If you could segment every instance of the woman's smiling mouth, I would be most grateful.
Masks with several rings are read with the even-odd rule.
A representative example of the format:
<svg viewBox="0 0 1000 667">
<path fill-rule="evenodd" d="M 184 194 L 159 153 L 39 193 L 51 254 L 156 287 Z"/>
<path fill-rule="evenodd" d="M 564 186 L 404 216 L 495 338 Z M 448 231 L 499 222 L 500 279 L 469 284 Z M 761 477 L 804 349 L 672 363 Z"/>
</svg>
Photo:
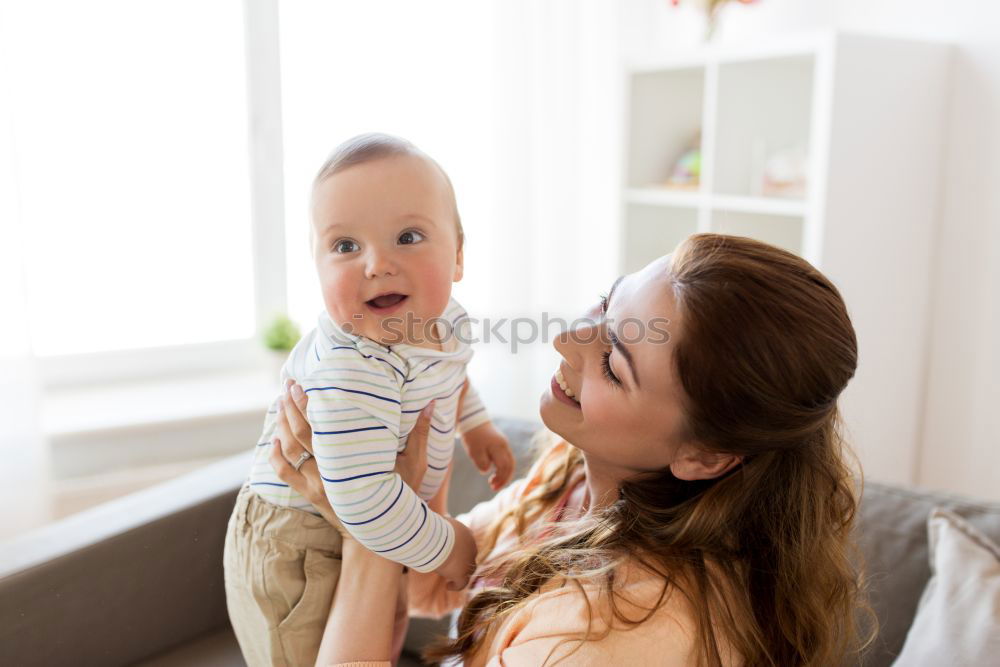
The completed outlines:
<svg viewBox="0 0 1000 667">
<path fill-rule="evenodd" d="M 570 389 L 562 374 L 561 368 L 558 368 L 550 383 L 551 390 L 555 398 L 580 410 L 580 403 L 572 389 Z"/>
</svg>

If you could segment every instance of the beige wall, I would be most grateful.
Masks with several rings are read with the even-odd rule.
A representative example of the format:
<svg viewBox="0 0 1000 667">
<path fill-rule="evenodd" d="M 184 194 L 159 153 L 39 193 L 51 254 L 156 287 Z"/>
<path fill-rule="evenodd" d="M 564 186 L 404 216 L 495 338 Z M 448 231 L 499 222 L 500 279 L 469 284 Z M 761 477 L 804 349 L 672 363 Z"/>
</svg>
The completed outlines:
<svg viewBox="0 0 1000 667">
<path fill-rule="evenodd" d="M 937 247 L 932 270 L 933 284 L 924 414 L 919 441 L 912 443 L 918 463 L 912 481 L 925 486 L 1000 499 L 1000 357 L 995 348 L 1000 339 L 1000 35 L 1000 4 L 967 0 L 763 0 L 753 5 L 728 7 L 715 39 L 724 42 L 744 41 L 761 35 L 827 28 L 953 43 L 956 47 L 948 120 L 945 132 L 947 148 L 941 169 L 942 191 Z M 634 0 L 624 10 L 622 43 L 627 57 L 653 54 L 697 41 L 700 29 L 699 19 L 692 9 L 673 9 L 666 0 Z"/>
</svg>

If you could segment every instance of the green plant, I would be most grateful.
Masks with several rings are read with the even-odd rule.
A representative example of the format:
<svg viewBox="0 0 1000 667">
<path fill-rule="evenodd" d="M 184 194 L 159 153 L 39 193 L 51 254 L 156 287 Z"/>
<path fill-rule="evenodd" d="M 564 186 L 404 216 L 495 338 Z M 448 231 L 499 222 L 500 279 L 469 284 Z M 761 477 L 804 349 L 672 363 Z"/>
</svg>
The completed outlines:
<svg viewBox="0 0 1000 667">
<path fill-rule="evenodd" d="M 273 317 L 270 324 L 264 329 L 263 336 L 263 340 L 266 347 L 272 350 L 289 352 L 295 345 L 301 337 L 301 333 L 298 327 L 293 321 L 283 314 L 278 314 Z"/>
</svg>

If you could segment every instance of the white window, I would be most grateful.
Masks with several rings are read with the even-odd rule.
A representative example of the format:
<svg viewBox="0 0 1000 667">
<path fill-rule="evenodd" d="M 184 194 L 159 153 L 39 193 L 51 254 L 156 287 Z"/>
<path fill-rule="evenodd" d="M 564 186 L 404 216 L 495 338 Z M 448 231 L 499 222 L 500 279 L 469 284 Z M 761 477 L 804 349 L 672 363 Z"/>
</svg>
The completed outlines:
<svg viewBox="0 0 1000 667">
<path fill-rule="evenodd" d="M 407 138 L 440 162 L 454 183 L 467 240 L 465 264 L 476 267 L 456 288 L 456 296 L 474 310 L 490 278 L 488 244 L 483 234 L 493 223 L 495 119 L 493 2 L 463 0 L 351 2 L 303 1 L 280 3 L 280 36 L 286 195 L 285 208 L 290 313 L 306 328 L 314 327 L 322 305 L 308 242 L 308 203 L 312 178 L 331 150 L 339 143 L 361 132 L 381 131 Z"/>
<path fill-rule="evenodd" d="M 42 0 L 8 4 L 3 16 L 13 104 L 14 168 L 24 249 L 29 327 L 34 351 L 57 376 L 60 363 L 87 354 L 251 339 L 255 335 L 254 260 L 250 204 L 245 43 L 242 4 L 237 0 L 206 2 L 179 0 L 137 3 L 126 0 Z"/>
</svg>

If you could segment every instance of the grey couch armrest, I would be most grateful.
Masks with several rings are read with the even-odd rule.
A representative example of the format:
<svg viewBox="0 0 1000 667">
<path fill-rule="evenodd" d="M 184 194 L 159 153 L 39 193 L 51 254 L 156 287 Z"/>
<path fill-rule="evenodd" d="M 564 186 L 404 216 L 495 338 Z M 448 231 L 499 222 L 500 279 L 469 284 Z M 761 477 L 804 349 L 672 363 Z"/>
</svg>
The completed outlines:
<svg viewBox="0 0 1000 667">
<path fill-rule="evenodd" d="M 251 451 L 78 514 L 0 545 L 0 664 L 24 666 L 83 665 L 129 665 L 228 626 L 221 558 L 225 532 L 237 493 L 249 470 Z M 457 446 L 449 504 L 455 515 L 492 496 L 484 477 L 477 472 L 461 448 Z M 529 442 L 538 424 L 501 418 L 495 422 L 509 437 L 519 463 L 515 478 L 524 473 L 531 458 Z M 406 643 L 416 651 L 436 632 L 447 630 L 447 624 L 416 620 Z"/>
<path fill-rule="evenodd" d="M 0 556 L 0 664 L 24 666 L 85 665 L 128 665 L 174 645 L 183 643 L 228 624 L 223 583 L 222 552 L 226 523 L 250 464 L 249 454 L 222 461 L 190 474 L 75 515 L 2 545 Z"/>
</svg>

